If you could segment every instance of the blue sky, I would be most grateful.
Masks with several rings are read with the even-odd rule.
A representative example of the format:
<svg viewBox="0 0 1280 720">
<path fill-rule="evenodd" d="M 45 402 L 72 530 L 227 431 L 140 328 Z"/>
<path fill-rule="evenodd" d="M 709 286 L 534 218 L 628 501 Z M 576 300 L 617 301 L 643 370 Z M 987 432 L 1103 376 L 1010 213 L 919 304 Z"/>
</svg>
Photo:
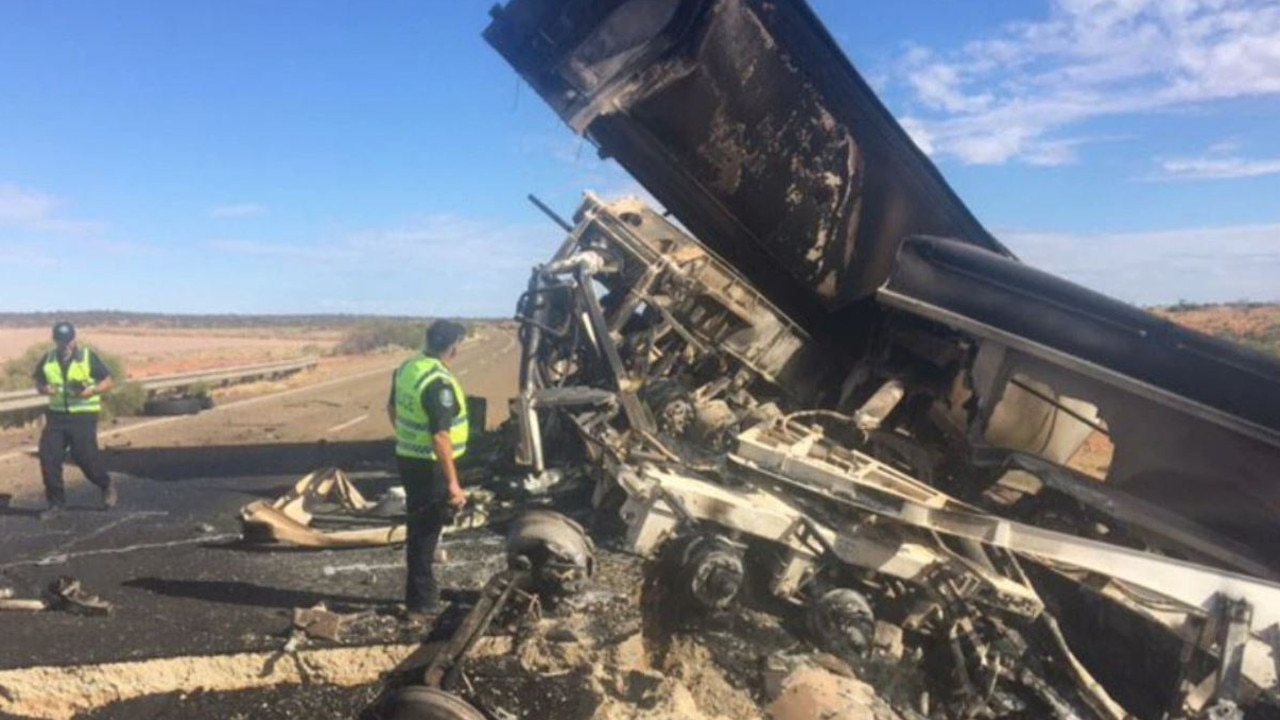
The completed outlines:
<svg viewBox="0 0 1280 720">
<path fill-rule="evenodd" d="M 170 312 L 509 315 L 531 265 L 548 257 L 560 233 L 523 199 L 533 191 L 567 215 L 585 188 L 609 195 L 637 190 L 633 182 L 568 131 L 480 38 L 491 2 L 163 2 L 155 0 L 0 2 L 0 311 L 105 308 Z M 1134 303 L 1280 298 L 1280 14 L 1273 0 L 910 0 L 876 4 L 815 0 L 814 7 L 852 59 L 985 224 L 1028 261 Z"/>
</svg>

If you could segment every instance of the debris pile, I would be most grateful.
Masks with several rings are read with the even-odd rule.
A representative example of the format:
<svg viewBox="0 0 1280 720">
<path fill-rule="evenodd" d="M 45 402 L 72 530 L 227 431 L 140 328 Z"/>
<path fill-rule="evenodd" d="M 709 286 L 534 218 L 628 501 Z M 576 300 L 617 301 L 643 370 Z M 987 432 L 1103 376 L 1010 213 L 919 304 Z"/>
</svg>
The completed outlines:
<svg viewBox="0 0 1280 720">
<path fill-rule="evenodd" d="M 244 541 L 267 546 L 306 548 L 310 549 L 368 547 L 403 543 L 405 539 L 405 497 L 402 488 L 392 487 L 376 501 L 367 500 L 341 469 L 329 467 L 311 472 L 297 482 L 289 492 L 273 501 L 257 500 L 240 510 Z M 458 513 L 450 527 L 450 532 L 483 526 L 488 523 L 491 494 L 481 490 L 470 492 L 468 506 Z"/>
<path fill-rule="evenodd" d="M 710 619 L 689 615 L 687 625 L 672 625 L 681 614 L 641 561 L 615 551 L 601 550 L 583 564 L 586 536 L 562 516 L 539 509 L 533 521 L 517 524 L 508 548 L 529 548 L 541 538 L 577 548 L 561 558 L 576 556 L 574 582 L 542 585 L 542 595 L 522 593 L 518 588 L 533 589 L 533 574 L 521 569 L 518 551 L 509 558 L 512 568 L 493 577 L 464 618 L 441 619 L 441 629 L 395 671 L 387 693 L 368 711 L 371 718 L 420 717 L 597 720 L 813 720 L 824 717 L 863 717 L 876 720 L 899 720 L 900 716 L 867 685 L 844 660 L 815 651 L 784 628 L 775 616 L 737 607 Z"/>
<path fill-rule="evenodd" d="M 48 610 L 60 611 L 78 615 L 93 616 L 104 616 L 112 613 L 112 604 L 85 591 L 78 579 L 70 576 L 63 576 L 51 582 L 39 598 L 17 598 L 12 588 L 0 587 L 0 611 L 37 612 Z"/>
<path fill-rule="evenodd" d="M 901 423 L 910 407 L 910 388 L 897 378 L 879 382 L 852 407 L 832 397 L 833 355 L 697 241 L 636 200 L 608 204 L 588 195 L 569 237 L 551 262 L 536 268 L 518 309 L 524 322 L 520 396 L 512 404 L 520 444 L 516 458 L 533 468 L 525 489 L 536 493 L 576 479 L 590 488 L 598 517 L 622 520 L 625 551 L 663 561 L 663 583 L 680 606 L 702 614 L 720 613 L 740 601 L 747 585 L 766 586 L 779 614 L 801 616 L 813 644 L 855 666 L 878 647 L 923 670 L 919 692 L 900 706 L 936 717 L 996 717 L 1123 718 L 1129 713 L 1093 672 L 1117 679 L 1111 669 L 1083 664 L 1060 628 L 1054 609 L 1083 593 L 1128 611 L 1129 633 L 1183 637 L 1190 658 L 1180 692 L 1153 702 L 1177 713 L 1206 713 L 1241 700 L 1265 703 L 1277 687 L 1272 644 L 1261 631 L 1280 620 L 1280 586 L 1257 554 L 1131 498 L 1086 486 L 1062 466 L 1022 454 L 1000 466 L 986 496 L 945 488 L 982 470 L 943 465 L 942 446 L 932 447 Z M 1115 690 L 1127 700 L 1173 680 L 1149 677 Z M 1054 508 L 1061 519 L 1051 529 L 1024 520 Z M 1062 511 L 1057 492 L 1078 499 L 1075 512 Z M 1067 587 L 1048 597 L 1049 575 Z M 1087 522 L 1101 510 L 1112 511 L 1106 524 Z"/>
</svg>

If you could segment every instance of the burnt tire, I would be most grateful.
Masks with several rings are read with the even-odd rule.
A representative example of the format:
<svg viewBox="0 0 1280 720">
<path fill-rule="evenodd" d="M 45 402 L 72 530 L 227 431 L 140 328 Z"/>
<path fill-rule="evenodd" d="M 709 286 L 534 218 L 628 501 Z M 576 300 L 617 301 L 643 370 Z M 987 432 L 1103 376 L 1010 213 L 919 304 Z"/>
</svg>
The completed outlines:
<svg viewBox="0 0 1280 720">
<path fill-rule="evenodd" d="M 203 410 L 211 408 L 213 404 L 212 399 L 208 397 L 178 397 L 176 398 L 157 398 L 146 401 L 143 410 L 144 414 L 150 416 L 175 416 L 196 414 Z"/>
<path fill-rule="evenodd" d="M 824 651 L 852 662 L 866 654 L 875 639 L 875 617 L 871 606 L 865 596 L 853 589 L 839 588 L 827 592 L 811 601 L 807 610 L 807 624 L 815 644 Z"/>
<path fill-rule="evenodd" d="M 467 702 L 452 694 L 440 689 L 426 686 L 409 686 L 398 691 L 390 698 L 382 715 L 383 720 L 486 720 L 485 716 Z"/>
</svg>

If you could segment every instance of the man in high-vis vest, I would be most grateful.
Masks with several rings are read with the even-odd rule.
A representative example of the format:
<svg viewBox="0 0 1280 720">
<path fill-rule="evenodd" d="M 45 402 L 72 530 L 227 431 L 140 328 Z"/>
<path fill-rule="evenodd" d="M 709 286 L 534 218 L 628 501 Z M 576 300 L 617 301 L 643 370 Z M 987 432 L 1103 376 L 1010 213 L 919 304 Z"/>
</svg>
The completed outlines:
<svg viewBox="0 0 1280 720">
<path fill-rule="evenodd" d="M 460 485 L 456 461 L 465 454 L 469 433 L 466 399 L 462 386 L 448 367 L 467 331 L 461 324 L 441 320 L 426 329 L 424 351 L 403 363 L 394 373 L 387 410 L 389 418 L 395 428 L 397 466 L 406 494 L 406 560 L 407 570 L 405 600 L 407 618 L 418 623 L 440 612 L 440 589 L 434 566 L 435 555 L 443 528 L 452 521 L 453 513 L 466 504 L 467 498 Z"/>
<path fill-rule="evenodd" d="M 62 321 L 54 325 L 52 332 L 55 348 L 44 355 L 37 364 L 33 376 L 37 392 L 50 398 L 39 446 L 39 458 L 48 507 L 38 515 L 43 520 L 55 518 L 63 511 L 66 502 L 63 475 L 63 463 L 69 448 L 72 457 L 87 479 L 101 489 L 103 506 L 113 508 L 117 500 L 116 491 L 102 463 L 97 442 L 97 429 L 103 393 L 108 391 L 113 383 L 109 370 L 99 356 L 90 349 L 77 345 L 75 327 L 70 322 Z"/>
</svg>

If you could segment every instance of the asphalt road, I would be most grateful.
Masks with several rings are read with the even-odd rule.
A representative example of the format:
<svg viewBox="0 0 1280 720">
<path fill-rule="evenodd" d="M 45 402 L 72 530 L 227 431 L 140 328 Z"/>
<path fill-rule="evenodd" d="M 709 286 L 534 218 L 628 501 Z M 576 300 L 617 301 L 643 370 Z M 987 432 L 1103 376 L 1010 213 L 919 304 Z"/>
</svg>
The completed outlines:
<svg viewBox="0 0 1280 720">
<path fill-rule="evenodd" d="M 291 610 L 324 601 L 336 607 L 383 607 L 402 597 L 401 549 L 288 552 L 260 552 L 240 545 L 238 509 L 254 499 L 277 496 L 314 467 L 335 465 L 352 472 L 373 495 L 392 484 L 391 441 L 384 409 L 394 356 L 356 366 L 349 374 L 280 393 L 228 404 L 196 416 L 137 426 L 107 439 L 109 465 L 120 486 L 120 507 L 111 511 L 97 510 L 98 492 L 68 467 L 70 510 L 62 517 L 42 524 L 32 513 L 39 504 L 33 458 L 20 454 L 0 458 L 1 487 L 18 491 L 13 507 L 0 510 L 0 586 L 11 586 L 19 597 L 36 596 L 46 584 L 65 574 L 80 579 L 86 590 L 111 602 L 116 609 L 110 617 L 82 617 L 60 612 L 0 613 L 0 669 L 199 654 L 278 649 L 289 631 Z M 486 336 L 462 349 L 454 367 L 470 394 L 489 398 L 489 426 L 505 420 L 505 399 L 515 393 L 517 346 L 511 334 Z M 499 565 L 500 540 L 480 532 L 454 544 L 460 552 L 443 579 L 447 587 L 477 587 Z"/>
</svg>

